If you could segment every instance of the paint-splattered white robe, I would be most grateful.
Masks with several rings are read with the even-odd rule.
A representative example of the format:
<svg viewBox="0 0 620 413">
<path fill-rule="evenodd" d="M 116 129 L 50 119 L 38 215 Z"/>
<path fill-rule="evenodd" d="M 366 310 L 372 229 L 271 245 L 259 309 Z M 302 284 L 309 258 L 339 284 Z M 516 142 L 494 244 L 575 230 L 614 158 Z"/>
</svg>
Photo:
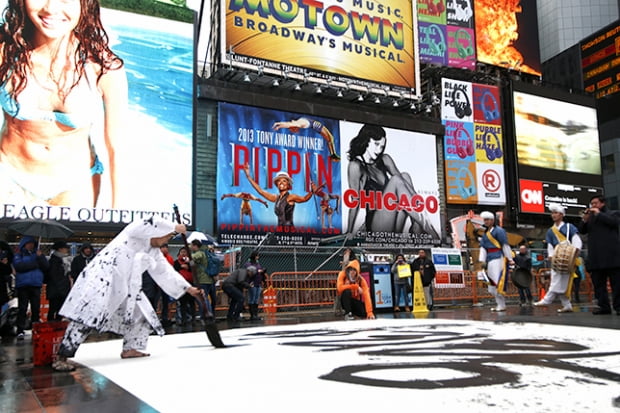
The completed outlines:
<svg viewBox="0 0 620 413">
<path fill-rule="evenodd" d="M 159 248 L 150 247 L 150 238 L 163 236 L 174 231 L 174 224 L 155 217 L 149 219 L 134 221 L 119 233 L 85 268 L 80 275 L 60 311 L 62 316 L 100 331 L 107 331 L 124 335 L 132 324 L 142 314 L 159 335 L 163 335 L 164 331 L 154 310 L 142 290 L 142 273 L 147 270 L 155 282 L 171 297 L 180 298 L 190 286 L 172 266 L 165 259 Z"/>
</svg>

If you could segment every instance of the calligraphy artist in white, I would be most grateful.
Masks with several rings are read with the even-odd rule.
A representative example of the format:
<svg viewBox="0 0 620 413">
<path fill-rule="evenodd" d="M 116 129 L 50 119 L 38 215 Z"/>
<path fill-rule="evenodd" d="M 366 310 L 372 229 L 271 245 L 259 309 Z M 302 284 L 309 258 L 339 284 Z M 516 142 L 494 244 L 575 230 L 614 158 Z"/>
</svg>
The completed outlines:
<svg viewBox="0 0 620 413">
<path fill-rule="evenodd" d="M 146 348 L 149 335 L 153 329 L 161 336 L 164 332 L 155 311 L 142 291 L 142 272 L 147 271 L 158 285 L 170 296 L 177 299 L 187 292 L 193 296 L 200 296 L 200 290 L 190 285 L 166 260 L 159 248 L 178 233 L 186 231 L 186 227 L 153 217 L 146 220 L 134 221 L 123 229 L 83 270 L 60 311 L 61 315 L 71 320 L 57 354 L 58 358 L 52 366 L 55 370 L 64 371 L 72 370 L 74 366 L 66 361 L 68 357 L 73 357 L 78 348 L 92 331 L 112 332 L 124 336 L 121 358 L 128 358 L 148 356 L 148 353 L 141 352 Z"/>
</svg>

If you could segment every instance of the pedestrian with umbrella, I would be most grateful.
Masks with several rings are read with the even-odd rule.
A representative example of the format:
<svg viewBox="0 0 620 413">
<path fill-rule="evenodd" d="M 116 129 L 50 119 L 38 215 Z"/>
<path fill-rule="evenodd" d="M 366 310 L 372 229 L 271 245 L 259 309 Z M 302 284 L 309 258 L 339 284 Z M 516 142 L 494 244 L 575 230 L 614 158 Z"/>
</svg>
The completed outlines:
<svg viewBox="0 0 620 413">
<path fill-rule="evenodd" d="M 61 321 L 62 317 L 58 313 L 70 291 L 72 284 L 70 276 L 71 266 L 71 258 L 69 253 L 70 247 L 65 241 L 56 241 L 52 247 L 52 252 L 49 259 L 49 270 L 45 281 L 46 287 L 46 296 L 49 302 L 48 321 Z"/>
<path fill-rule="evenodd" d="M 31 307 L 31 322 L 39 322 L 40 312 L 40 303 L 41 289 L 44 279 L 44 275 L 49 267 L 48 261 L 42 251 L 38 248 L 39 244 L 32 236 L 27 235 L 22 238 L 19 244 L 19 250 L 15 255 L 13 261 L 13 266 L 16 272 L 16 280 L 15 282 L 18 300 L 17 331 L 17 340 L 23 340 L 25 334 L 28 305 Z"/>
</svg>

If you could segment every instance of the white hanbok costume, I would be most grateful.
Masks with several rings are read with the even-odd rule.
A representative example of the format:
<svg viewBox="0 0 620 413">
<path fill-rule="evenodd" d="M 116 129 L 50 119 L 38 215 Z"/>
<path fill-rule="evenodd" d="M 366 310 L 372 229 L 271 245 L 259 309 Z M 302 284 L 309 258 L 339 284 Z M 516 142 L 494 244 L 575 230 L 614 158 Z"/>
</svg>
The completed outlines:
<svg viewBox="0 0 620 413">
<path fill-rule="evenodd" d="M 125 227 L 82 271 L 60 311 L 61 315 L 72 321 L 66 332 L 58 354 L 71 358 L 79 346 L 92 330 L 116 333 L 124 337 L 123 350 L 141 350 L 147 347 L 148 336 L 153 328 L 160 336 L 165 333 L 153 308 L 142 290 L 142 273 L 147 270 L 155 282 L 170 296 L 178 300 L 191 285 L 168 263 L 158 247 L 151 247 L 150 240 L 174 232 L 175 224 L 156 217 L 135 221 Z"/>
<path fill-rule="evenodd" d="M 572 306 L 569 300 L 571 283 L 573 278 L 573 274 L 558 272 L 552 268 L 550 283 L 548 291 L 542 300 L 537 303 L 539 305 L 549 305 L 558 297 L 562 304 L 562 310 L 568 311 L 572 311 Z M 582 241 L 575 226 L 571 224 L 563 222 L 554 225 L 557 231 L 563 235 L 565 240 L 569 242 L 578 250 L 582 250 Z M 548 257 L 553 258 L 555 251 L 555 247 L 561 242 L 554 233 L 553 229 L 548 229 L 547 242 Z"/>
</svg>

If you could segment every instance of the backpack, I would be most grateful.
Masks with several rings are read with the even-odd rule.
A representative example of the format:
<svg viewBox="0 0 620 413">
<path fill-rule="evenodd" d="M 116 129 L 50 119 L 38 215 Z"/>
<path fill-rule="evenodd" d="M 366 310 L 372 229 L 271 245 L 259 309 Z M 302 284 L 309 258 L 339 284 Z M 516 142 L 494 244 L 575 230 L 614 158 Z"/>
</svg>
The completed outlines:
<svg viewBox="0 0 620 413">
<path fill-rule="evenodd" d="M 207 264 L 205 268 L 205 272 L 210 276 L 215 277 L 220 273 L 222 267 L 222 263 L 219 257 L 213 252 L 207 251 L 206 256 L 207 254 Z"/>
</svg>

